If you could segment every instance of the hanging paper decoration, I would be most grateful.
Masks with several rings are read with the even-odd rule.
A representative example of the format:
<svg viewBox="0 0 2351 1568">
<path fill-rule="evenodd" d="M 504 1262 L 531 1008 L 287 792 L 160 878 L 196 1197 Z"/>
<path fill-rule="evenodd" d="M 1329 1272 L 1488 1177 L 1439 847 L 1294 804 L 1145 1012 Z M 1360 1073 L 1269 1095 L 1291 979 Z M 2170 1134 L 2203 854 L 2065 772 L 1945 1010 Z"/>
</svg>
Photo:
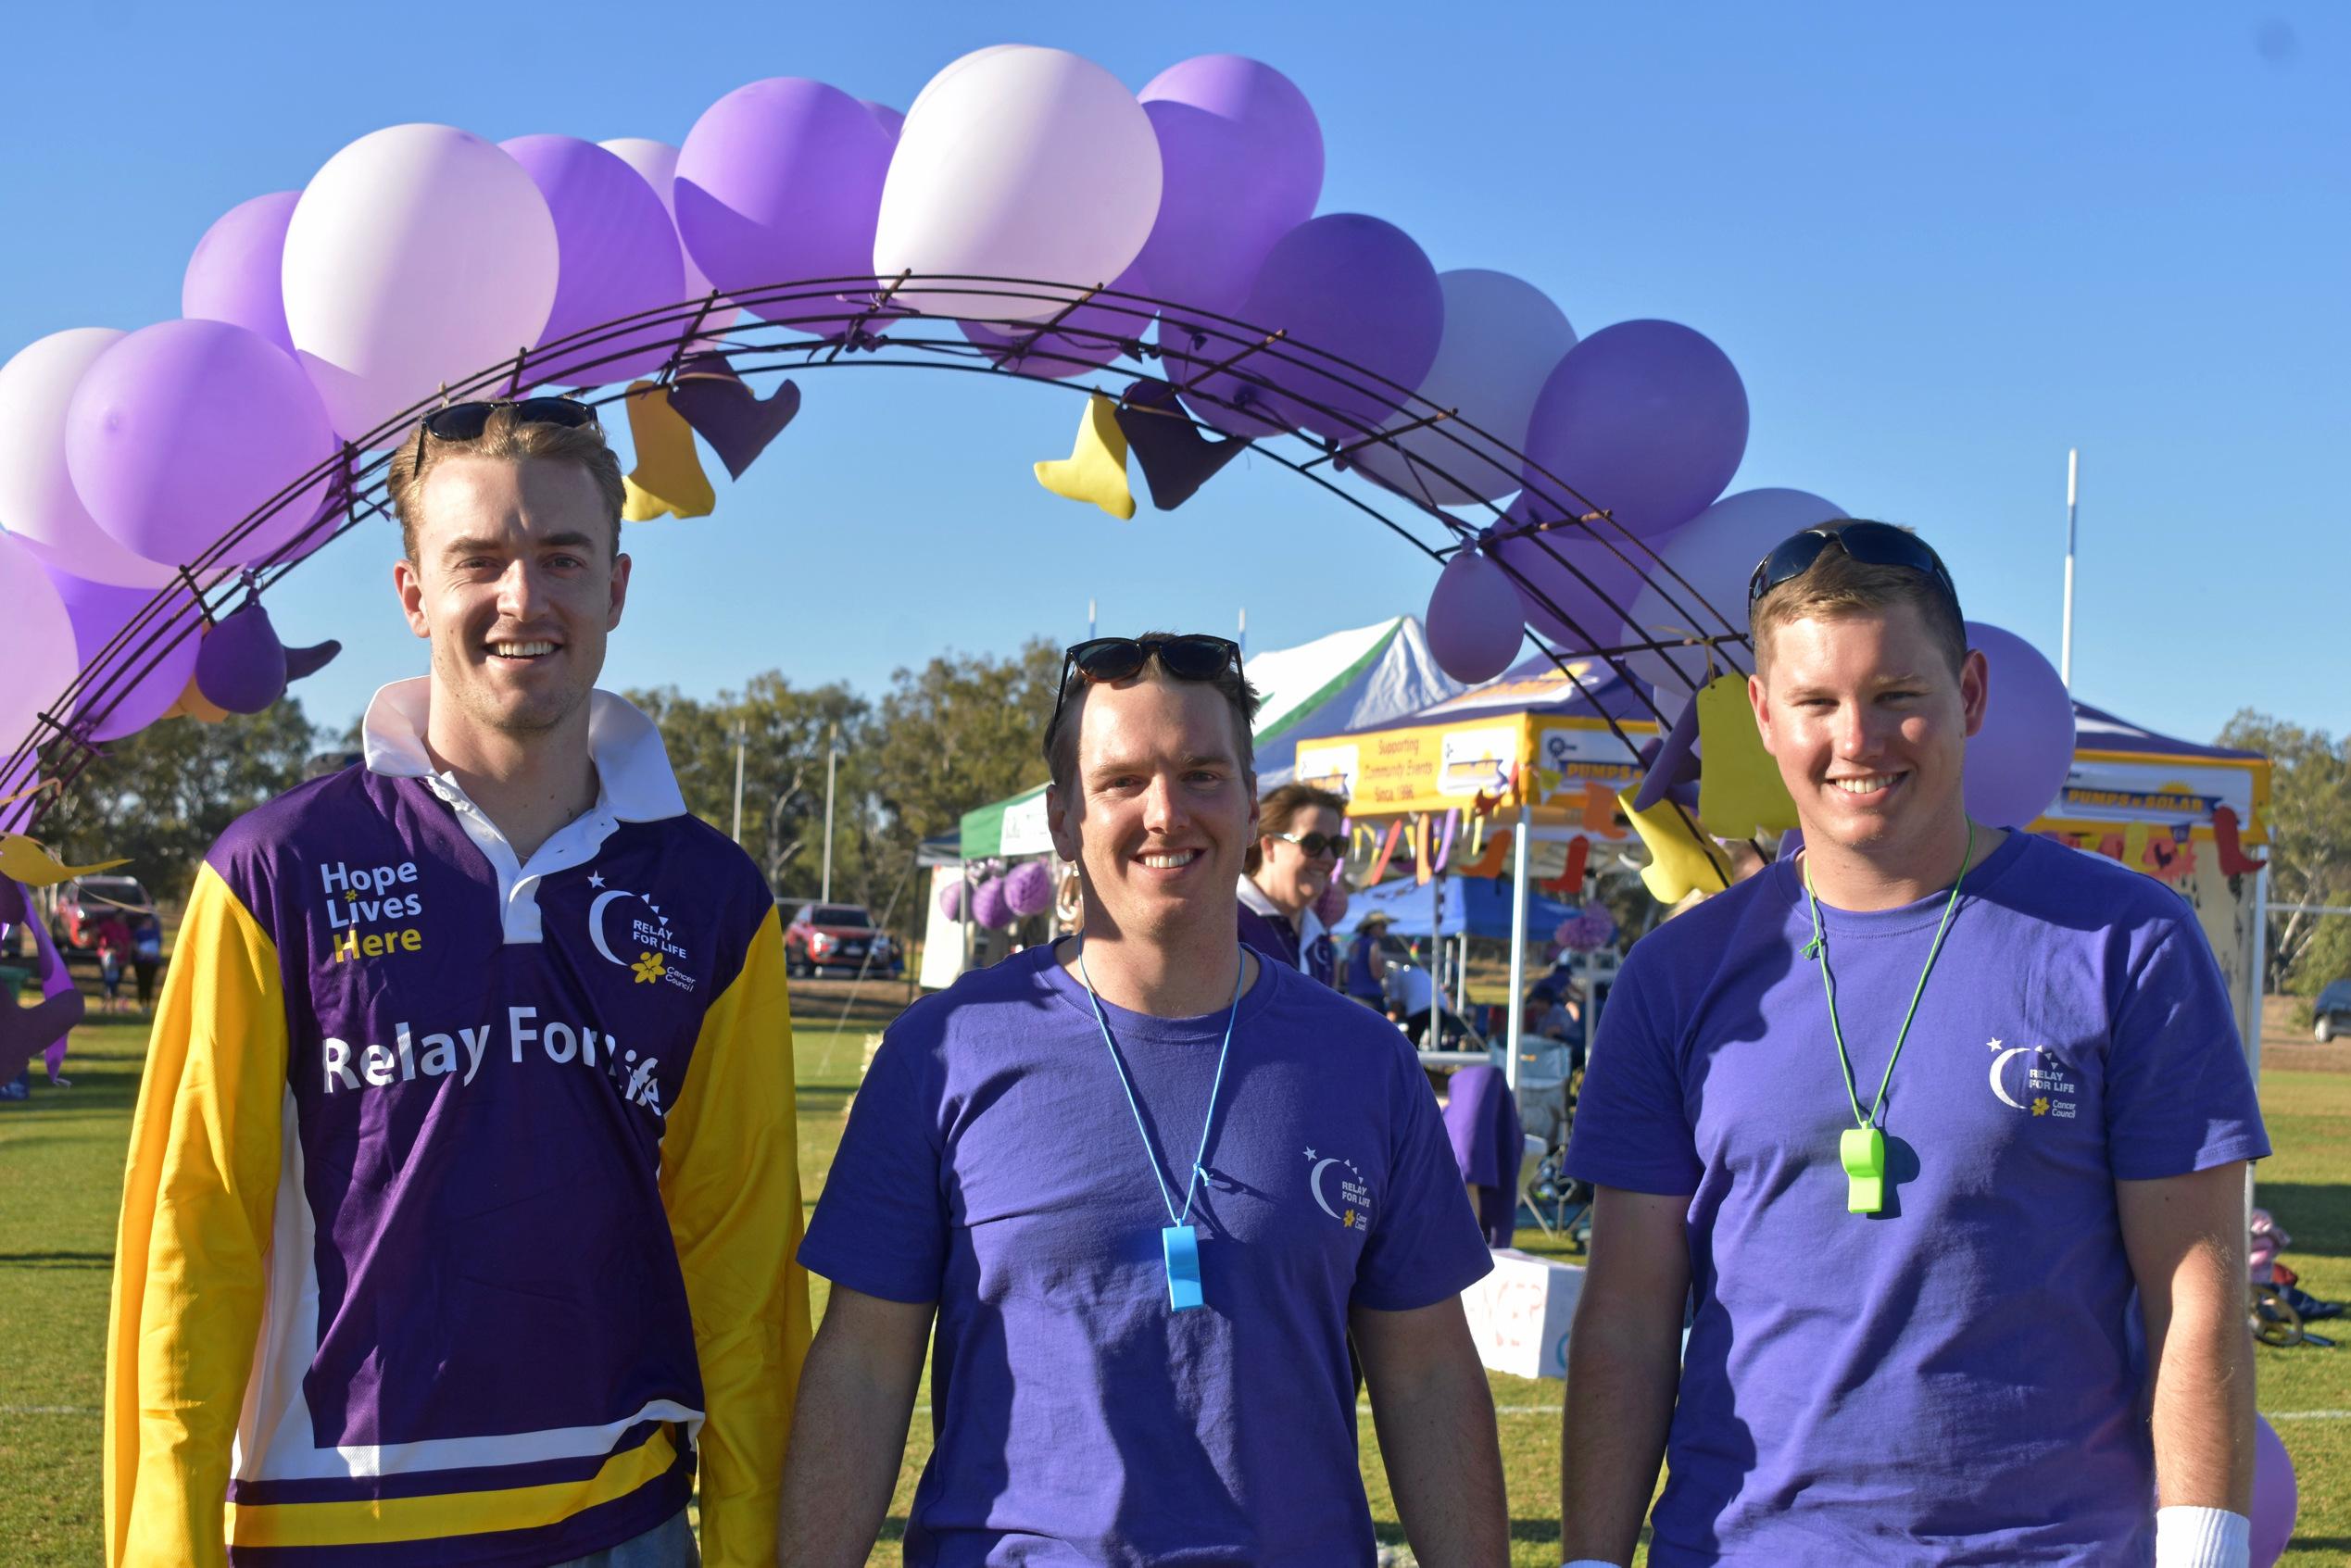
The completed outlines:
<svg viewBox="0 0 2351 1568">
<path fill-rule="evenodd" d="M 667 395 L 671 407 L 713 448 L 733 479 L 739 479 L 764 449 L 797 417 L 802 397 L 796 383 L 786 379 L 765 399 L 759 398 L 721 354 L 701 354 L 685 359 Z"/>
<path fill-rule="evenodd" d="M 1433 870 L 1440 873 L 1445 871 L 1450 860 L 1462 818 L 1460 809 L 1448 809 L 1442 825 L 1441 837 L 1435 853 Z"/>
<path fill-rule="evenodd" d="M 1700 734 L 1700 714 L 1695 702 L 1683 705 L 1651 760 L 1635 799 L 1636 808 L 1645 809 L 1654 805 L 1677 785 L 1698 782 L 1702 774 L 1696 748 Z"/>
<path fill-rule="evenodd" d="M 632 383 L 624 399 L 637 465 L 624 480 L 623 521 L 646 522 L 668 513 L 682 519 L 707 516 L 714 509 L 716 495 L 695 451 L 692 429 L 673 407 L 663 390 L 653 383 L 641 381 Z"/>
<path fill-rule="evenodd" d="M 1568 841 L 1563 870 L 1558 876 L 1540 884 L 1545 893 L 1556 896 L 1572 896 L 1579 893 L 1587 872 L 1590 846 L 1589 838 L 1578 836 Z"/>
<path fill-rule="evenodd" d="M 74 877 L 93 874 L 129 863 L 127 859 L 119 858 L 87 865 L 70 866 L 62 865 L 34 840 L 16 833 L 0 833 L 0 874 L 31 886 L 51 886 Z"/>
<path fill-rule="evenodd" d="M 337 657 L 342 649 L 339 640 L 329 639 L 316 645 L 285 650 L 286 678 L 289 684 L 315 673 Z"/>
<path fill-rule="evenodd" d="M 1180 506 L 1251 444 L 1244 437 L 1209 440 L 1178 404 L 1173 387 L 1154 379 L 1134 382 L 1125 392 L 1116 417 L 1145 478 L 1154 508 L 1170 511 Z"/>
<path fill-rule="evenodd" d="M 1563 950 L 1581 953 L 1594 951 L 1613 940 L 1616 931 L 1616 923 L 1606 910 L 1596 906 L 1588 906 L 1561 922 L 1554 932 L 1554 941 Z"/>
<path fill-rule="evenodd" d="M 1734 672 L 1717 676 L 1698 692 L 1691 706 L 1697 712 L 1704 761 L 1700 779 L 1700 816 L 1711 833 L 1725 838 L 1747 838 L 1760 831 L 1776 832 L 1797 826 L 1796 809 L 1775 761 L 1764 747 L 1746 690 L 1746 677 Z"/>
<path fill-rule="evenodd" d="M 938 895 L 938 907 L 942 917 L 950 922 L 962 922 L 965 917 L 964 902 L 965 884 L 960 880 L 944 884 Z"/>
<path fill-rule="evenodd" d="M 1115 416 L 1115 405 L 1104 394 L 1090 394 L 1079 423 L 1071 458 L 1064 459 L 1038 461 L 1032 466 L 1038 483 L 1048 490 L 1065 498 L 1090 503 L 1121 521 L 1132 519 L 1137 508 L 1125 475 L 1127 441 Z"/>
<path fill-rule="evenodd" d="M 1029 860 L 1015 866 L 1004 878 L 1002 884 L 1006 905 L 1014 917 L 1027 917 L 1044 913 L 1052 907 L 1054 889 L 1050 867 L 1044 860 Z"/>
<path fill-rule="evenodd" d="M 2257 872 L 2268 864 L 2266 859 L 2255 859 L 2242 848 L 2240 822 L 2232 807 L 2222 805 L 2213 812 L 2213 826 L 2220 868 L 2224 874 L 2232 877 Z"/>
<path fill-rule="evenodd" d="M 1627 791 L 1621 800 L 1653 860 L 1641 873 L 1651 895 L 1666 905 L 1675 904 L 1692 891 L 1719 891 L 1729 886 L 1730 863 L 1727 853 L 1697 834 L 1680 810 L 1670 802 L 1662 802 L 1644 810 L 1633 810 L 1631 793 Z"/>
<path fill-rule="evenodd" d="M 289 676 L 287 654 L 257 595 L 212 626 L 201 638 L 193 682 L 207 702 L 228 712 L 253 714 L 266 710 L 283 695 Z"/>
</svg>

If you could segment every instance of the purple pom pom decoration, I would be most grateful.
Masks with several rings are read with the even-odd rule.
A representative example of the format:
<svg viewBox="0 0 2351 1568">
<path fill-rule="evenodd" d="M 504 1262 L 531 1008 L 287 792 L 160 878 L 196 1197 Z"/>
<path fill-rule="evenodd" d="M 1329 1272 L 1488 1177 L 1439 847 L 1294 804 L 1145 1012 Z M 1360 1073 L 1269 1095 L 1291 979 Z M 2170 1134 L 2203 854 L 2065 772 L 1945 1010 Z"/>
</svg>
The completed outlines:
<svg viewBox="0 0 2351 1568">
<path fill-rule="evenodd" d="M 973 892 L 970 902 L 971 917 L 985 928 L 1001 929 L 1011 925 L 1013 916 L 1005 896 L 1005 878 L 997 878 L 981 882 Z"/>
<path fill-rule="evenodd" d="M 965 918 L 964 904 L 965 884 L 961 880 L 946 884 L 938 895 L 938 907 L 942 916 L 951 922 L 961 922 Z"/>
<path fill-rule="evenodd" d="M 1014 917 L 1027 917 L 1044 913 L 1052 908 L 1054 892 L 1051 872 L 1048 864 L 1038 859 L 1018 864 L 1002 881 L 1005 903 Z"/>
</svg>

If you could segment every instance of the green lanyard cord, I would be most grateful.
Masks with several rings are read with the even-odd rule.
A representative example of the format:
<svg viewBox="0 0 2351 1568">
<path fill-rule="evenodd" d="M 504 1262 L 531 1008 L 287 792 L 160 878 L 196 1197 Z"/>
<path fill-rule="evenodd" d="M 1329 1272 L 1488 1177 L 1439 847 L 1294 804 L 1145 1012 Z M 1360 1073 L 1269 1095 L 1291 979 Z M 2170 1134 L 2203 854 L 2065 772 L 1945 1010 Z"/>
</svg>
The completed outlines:
<svg viewBox="0 0 2351 1568">
<path fill-rule="evenodd" d="M 1966 873 L 1972 858 L 1973 824 L 1969 819 L 1963 860 L 1937 929 L 1930 953 L 1900 1029 L 1872 1107 L 1866 1115 L 1860 1108 L 1850 1058 L 1842 1039 L 1836 1009 L 1834 985 L 1828 962 L 1826 935 L 1809 872 L 1808 859 L 1804 863 L 1803 872 L 1814 937 L 1804 950 L 1818 960 L 1839 1061 L 1857 1126 L 1866 1128 L 1877 1125 L 1893 1071 L 1955 909 Z"/>
</svg>

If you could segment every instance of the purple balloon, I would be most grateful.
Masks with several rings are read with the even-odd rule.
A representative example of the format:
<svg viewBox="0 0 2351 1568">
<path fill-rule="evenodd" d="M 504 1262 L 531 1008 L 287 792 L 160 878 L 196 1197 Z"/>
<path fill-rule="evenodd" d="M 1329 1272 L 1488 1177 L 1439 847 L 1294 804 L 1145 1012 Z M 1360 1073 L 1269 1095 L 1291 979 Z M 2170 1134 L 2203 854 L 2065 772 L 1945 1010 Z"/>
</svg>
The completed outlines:
<svg viewBox="0 0 2351 1568">
<path fill-rule="evenodd" d="M 234 713 L 258 713 L 272 705 L 283 695 L 288 678 L 287 655 L 258 597 L 219 621 L 201 641 L 195 668 L 198 693 L 215 706 Z"/>
<path fill-rule="evenodd" d="M 536 133 L 499 144 L 524 169 L 546 199 L 557 229 L 559 265 L 556 298 L 538 342 L 548 345 L 607 321 L 680 303 L 684 289 L 683 261 L 666 209 L 648 183 L 628 163 L 594 143 L 561 135 Z M 667 359 L 683 325 L 660 327 L 582 347 L 545 371 L 543 380 L 568 385 L 600 385 L 626 381 L 660 368 Z"/>
<path fill-rule="evenodd" d="M 1515 572 L 1525 620 L 1565 654 L 1578 654 L 1618 646 L 1620 624 L 1641 591 L 1644 560 L 1641 546 L 1616 536 L 1605 542 L 1572 521 L 1536 532 L 1533 523 L 1560 519 L 1559 510 L 1524 492 L 1507 509 L 1485 548 Z"/>
<path fill-rule="evenodd" d="M 195 671 L 199 642 L 197 611 L 173 591 L 175 603 L 145 619 L 125 646 L 113 652 L 107 673 L 93 673 L 77 708 L 82 711 L 104 707 L 107 716 L 83 731 L 89 740 L 103 742 L 134 734 L 156 721 L 175 703 Z M 155 590 L 101 584 L 52 570 L 48 571 L 71 621 L 79 662 L 85 672 L 92 672 L 103 650 L 157 597 Z"/>
<path fill-rule="evenodd" d="M 2069 696 L 2055 667 L 2028 642 L 2003 629 L 1971 621 L 1965 624 L 1970 646 L 1982 651 L 1989 668 L 1989 699 L 1982 727 L 1967 744 L 1962 780 L 1965 806 L 1970 816 L 1992 826 L 2023 828 L 2045 812 L 2062 791 L 2073 756 L 2076 728 Z"/>
<path fill-rule="evenodd" d="M 866 105 L 824 83 L 796 78 L 777 78 L 748 84 L 723 97 L 698 119 L 680 149 L 673 192 L 678 230 L 691 257 L 716 288 L 730 295 L 767 285 L 809 280 L 870 277 L 882 192 L 896 141 Z M 759 313 L 778 321 L 819 308 L 813 301 L 772 304 Z M 834 322 L 810 326 L 818 334 L 835 330 Z"/>
<path fill-rule="evenodd" d="M 938 908 L 943 917 L 951 922 L 961 922 L 964 917 L 964 882 L 957 881 L 946 884 L 941 889 L 938 897 Z"/>
<path fill-rule="evenodd" d="M 904 112 L 874 100 L 860 100 L 861 104 L 867 109 L 889 137 L 894 147 L 902 130 L 905 118 Z"/>
<path fill-rule="evenodd" d="M 1007 906 L 1013 915 L 1024 918 L 1043 913 L 1051 909 L 1054 901 L 1054 887 L 1051 868 L 1043 860 L 1029 860 L 1015 866 L 1003 880 L 1004 896 Z"/>
<path fill-rule="evenodd" d="M 2293 1460 L 2270 1423 L 2257 1415 L 2253 1494 L 2250 1517 L 2249 1568 L 2271 1568 L 2290 1544 L 2298 1507 L 2298 1491 Z"/>
<path fill-rule="evenodd" d="M 1608 326 L 1584 339 L 1563 358 L 1537 398 L 1526 444 L 1528 487 L 1558 507 L 1585 510 L 1563 484 L 1637 534 L 1656 535 L 1687 522 L 1722 494 L 1742 460 L 1750 416 L 1744 388 L 1729 358 L 1708 339 L 1687 327 L 1665 320 L 1637 320 Z"/>
<path fill-rule="evenodd" d="M 970 897 L 970 918 L 984 927 L 990 929 L 1001 929 L 1011 924 L 1013 917 L 1006 897 L 1003 877 L 980 881 Z"/>
<path fill-rule="evenodd" d="M 1278 239 L 1312 216 L 1324 178 L 1324 147 L 1318 122 L 1305 96 L 1289 79 L 1269 66 L 1235 55 L 1208 55 L 1181 61 L 1155 77 L 1138 95 L 1160 144 L 1163 179 L 1160 211 L 1139 258 L 1168 299 L 1220 315 L 1238 314 L 1264 261 Z"/>
<path fill-rule="evenodd" d="M 1027 375 L 1061 379 L 1108 364 L 1125 355 L 1125 344 L 1140 340 L 1150 327 L 1153 307 L 1136 300 L 1079 305 L 1068 312 L 1056 331 L 1039 332 L 1042 322 L 962 320 L 958 328 L 992 360 Z M 1149 296 L 1153 293 L 1137 262 L 1108 286 L 1122 294 Z"/>
<path fill-rule="evenodd" d="M 1424 622 L 1429 650 L 1440 668 L 1455 680 L 1475 685 L 1492 679 L 1506 671 L 1519 651 L 1525 630 L 1524 614 L 1515 585 L 1499 566 L 1474 548 L 1459 551 L 1444 568 L 1433 591 Z"/>
<path fill-rule="evenodd" d="M 66 456 L 75 490 L 99 527 L 133 552 L 153 560 L 187 564 L 337 449 L 324 408 L 299 363 L 251 331 L 224 322 L 183 320 L 152 325 L 114 343 L 86 370 L 67 408 Z M 322 508 L 329 481 L 322 477 L 277 506 L 270 518 L 233 546 L 218 564 L 234 566 L 264 559 L 308 527 Z"/>
<path fill-rule="evenodd" d="M 184 318 L 220 320 L 241 326 L 267 339 L 291 357 L 295 351 L 286 320 L 282 291 L 282 261 L 286 232 L 301 192 L 268 194 L 244 202 L 219 219 L 199 241 L 183 275 L 182 307 Z"/>
<path fill-rule="evenodd" d="M 1339 442 L 1359 439 L 1394 413 L 1433 364 L 1443 326 L 1443 296 L 1436 270 L 1417 244 L 1395 225 L 1361 214 L 1329 214 L 1301 222 L 1275 244 L 1259 272 L 1238 317 L 1254 328 L 1287 331 L 1286 342 L 1259 352 L 1236 370 L 1207 377 L 1200 390 L 1238 408 L 1201 399 L 1186 401 L 1201 420 L 1230 433 L 1260 435 L 1300 426 Z M 1228 335 L 1202 337 L 1177 323 L 1163 321 L 1160 343 L 1183 356 L 1190 375 L 1241 347 Z M 1348 363 L 1349 368 L 1326 373 L 1325 356 Z"/>
</svg>

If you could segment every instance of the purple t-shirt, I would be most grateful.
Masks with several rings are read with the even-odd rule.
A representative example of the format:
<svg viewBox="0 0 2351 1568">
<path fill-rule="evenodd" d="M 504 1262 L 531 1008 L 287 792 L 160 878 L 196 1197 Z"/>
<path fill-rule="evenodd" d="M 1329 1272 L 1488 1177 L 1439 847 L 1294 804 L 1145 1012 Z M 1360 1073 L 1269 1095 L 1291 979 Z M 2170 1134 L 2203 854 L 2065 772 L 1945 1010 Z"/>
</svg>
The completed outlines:
<svg viewBox="0 0 2351 1568">
<path fill-rule="evenodd" d="M 911 1503 L 904 1552 L 909 1565 L 1004 1563 L 1371 1564 L 1376 1546 L 1357 1462 L 1356 1419 L 1346 1338 L 1348 1309 L 1411 1310 L 1453 1297 L 1490 1268 L 1425 1076 L 1393 1025 L 1300 973 L 1267 961 L 1239 1003 L 1201 1191 L 1193 1206 L 1206 1308 L 1171 1312 L 1160 1236 L 1168 1222 L 1140 1135 L 1087 997 L 1043 946 L 964 977 L 895 1022 L 861 1089 L 798 1258 L 812 1272 L 884 1299 L 939 1303 L 931 1366 L 935 1449 Z M 1227 1013 L 1159 1020 L 1103 1005 L 1179 1209 L 1200 1136 Z"/>
<path fill-rule="evenodd" d="M 2226 990 L 2191 909 L 2162 884 L 2099 859 L 2017 833 L 1969 876 L 1894 1073 L 1882 1120 L 1892 1177 L 1883 1215 L 1848 1214 L 1838 1136 L 1854 1123 L 1836 1057 L 1797 864 L 1784 860 L 1641 939 L 1616 981 L 1582 1092 L 1567 1163 L 1578 1178 L 1636 1192 L 1692 1195 L 1687 1225 L 1695 1305 L 1648 1561 L 1657 1568 L 1716 1562 L 1792 1565 L 1867 1562 L 2143 1564 L 2151 1560 L 2155 1475 L 2136 1355 L 2136 1304 L 2112 1184 L 2181 1174 L 2269 1152 Z M 1901 909 L 1858 913 L 1822 909 L 1839 1016 L 1865 1110 L 1876 1092 L 1946 900 L 1940 895 Z"/>
</svg>

